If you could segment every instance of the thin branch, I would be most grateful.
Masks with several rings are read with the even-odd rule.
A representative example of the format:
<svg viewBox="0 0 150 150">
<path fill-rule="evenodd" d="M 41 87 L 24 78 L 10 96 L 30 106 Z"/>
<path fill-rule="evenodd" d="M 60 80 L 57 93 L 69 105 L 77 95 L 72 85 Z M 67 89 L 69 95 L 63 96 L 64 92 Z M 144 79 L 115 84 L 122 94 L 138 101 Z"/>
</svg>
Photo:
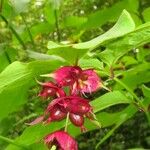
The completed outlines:
<svg viewBox="0 0 150 150">
<path fill-rule="evenodd" d="M 3 2 L 5 1 L 1 0 L 0 5 L 0 13 L 2 13 L 3 6 Z"/>
<path fill-rule="evenodd" d="M 30 39 L 34 47 L 35 47 L 35 44 L 30 30 L 27 23 L 23 14 L 21 14 L 22 19 L 25 25 Z"/>
<path fill-rule="evenodd" d="M 4 51 L 4 53 L 9 63 L 10 64 L 11 64 L 11 60 L 7 52 L 8 51 Z"/>
<path fill-rule="evenodd" d="M 144 18 L 142 14 L 143 11 L 142 2 L 143 1 L 139 0 L 139 9 L 138 9 L 140 20 L 141 18 L 142 23 L 146 23 L 145 22 Z"/>
<path fill-rule="evenodd" d="M 60 42 L 60 38 L 61 39 L 59 26 L 58 17 L 57 10 L 55 8 L 54 12 L 55 20 L 55 24 L 58 38 L 58 40 L 57 38 L 58 42 Z"/>
<path fill-rule="evenodd" d="M 14 35 L 22 46 L 25 51 L 27 49 L 25 44 L 19 35 L 16 31 L 9 23 L 5 17 L 1 14 L 0 15 L 0 16 L 2 19 L 8 26 Z"/>
<path fill-rule="evenodd" d="M 114 80 L 127 90 L 133 97 L 135 99 L 134 102 L 141 110 L 143 110 L 147 118 L 147 119 L 150 126 L 150 115 L 148 111 L 143 103 L 136 95 L 129 87 L 120 80 L 119 79 L 115 77 Z"/>
</svg>

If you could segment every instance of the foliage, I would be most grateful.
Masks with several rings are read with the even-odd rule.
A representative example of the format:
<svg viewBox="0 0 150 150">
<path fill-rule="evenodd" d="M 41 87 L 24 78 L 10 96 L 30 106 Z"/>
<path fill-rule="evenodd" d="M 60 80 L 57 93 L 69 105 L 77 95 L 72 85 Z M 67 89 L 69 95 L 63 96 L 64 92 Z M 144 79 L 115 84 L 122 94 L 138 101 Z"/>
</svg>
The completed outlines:
<svg viewBox="0 0 150 150">
<path fill-rule="evenodd" d="M 79 148 L 84 149 L 88 149 L 89 144 L 82 141 L 87 136 L 92 135 L 94 140 L 93 149 L 108 149 L 107 142 L 111 143 L 110 149 L 122 149 L 122 147 L 112 145 L 111 140 L 116 134 L 116 140 L 119 133 L 116 133 L 117 128 L 121 132 L 130 131 L 133 127 L 128 126 L 128 120 L 136 125 L 136 120 L 143 120 L 139 117 L 145 117 L 145 123 L 139 121 L 139 129 L 143 128 L 147 130 L 150 123 L 150 112 L 149 114 L 150 101 L 150 21 L 149 23 L 150 3 L 148 0 L 109 0 L 105 1 L 87 0 L 80 1 L 64 0 L 65 1 L 57 0 L 43 0 L 39 1 L 35 0 L 1 0 L 0 5 L 0 148 L 8 150 L 20 150 L 24 149 L 37 150 L 45 150 L 47 149 L 41 140 L 46 134 L 61 129 L 65 126 L 65 120 L 59 122 L 55 122 L 48 125 L 39 124 L 28 127 L 25 123 L 29 122 L 42 113 L 42 109 L 47 105 L 47 102 L 40 101 L 37 95 L 39 88 L 36 80 L 43 79 L 40 75 L 50 73 L 61 66 L 70 65 L 78 65 L 85 69 L 92 68 L 97 72 L 102 79 L 104 88 L 91 95 L 87 95 L 88 99 L 91 99 L 90 103 L 93 107 L 97 119 L 103 127 L 100 129 L 87 120 L 85 123 L 89 132 L 81 135 L 80 130 L 69 122 L 68 131 L 73 137 L 79 137 Z M 146 144 L 137 145 L 133 143 L 129 144 L 124 144 L 123 149 L 136 148 L 150 148 L 150 144 L 147 140 Z M 148 131 L 144 131 L 145 139 L 149 139 Z M 138 115 L 140 110 L 143 115 Z M 126 130 L 121 130 L 124 126 Z M 94 136 L 97 135 L 98 139 Z"/>
</svg>

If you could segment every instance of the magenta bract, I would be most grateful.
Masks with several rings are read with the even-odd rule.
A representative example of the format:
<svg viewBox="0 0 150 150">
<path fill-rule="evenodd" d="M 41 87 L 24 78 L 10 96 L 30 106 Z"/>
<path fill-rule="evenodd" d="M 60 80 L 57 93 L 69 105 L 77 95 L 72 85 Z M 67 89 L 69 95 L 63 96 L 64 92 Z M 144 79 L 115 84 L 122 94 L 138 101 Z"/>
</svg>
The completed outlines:
<svg viewBox="0 0 150 150">
<path fill-rule="evenodd" d="M 49 111 L 49 116 L 47 120 L 46 119 L 46 123 L 49 123 L 53 121 L 59 121 L 65 118 L 67 114 L 61 110 L 60 106 L 56 105 L 57 106 L 53 107 L 54 108 Z"/>
<path fill-rule="evenodd" d="M 86 69 L 88 70 L 84 70 L 82 73 L 81 79 L 81 83 L 79 84 L 80 88 L 80 91 L 86 93 L 90 93 L 94 92 L 98 89 L 100 88 L 100 84 L 101 82 L 99 77 L 94 70 L 90 69 Z"/>
<path fill-rule="evenodd" d="M 54 78 L 59 85 L 64 86 L 69 86 L 73 84 L 74 84 L 74 83 L 79 77 L 82 71 L 82 69 L 80 67 L 76 66 L 65 66 L 60 68 L 54 72 Z"/>
<path fill-rule="evenodd" d="M 84 93 L 89 93 L 94 92 L 101 87 L 100 86 L 101 81 L 99 77 L 93 69 L 82 70 L 79 66 L 64 66 L 55 71 L 53 77 L 56 81 L 58 85 L 63 86 L 70 86 L 72 91 L 71 94 L 73 95 L 77 95 L 79 92 Z"/>
<path fill-rule="evenodd" d="M 75 113 L 73 114 L 83 115 L 93 110 L 92 109 L 92 108 L 89 103 L 88 100 L 82 98 L 77 96 L 68 96 L 64 97 L 58 98 L 54 100 L 48 105 L 47 110 L 47 111 L 51 111 L 49 110 L 53 109 L 53 107 L 57 105 L 61 106 L 65 111 L 66 109 L 66 112 Z"/>
<path fill-rule="evenodd" d="M 50 149 L 52 145 L 56 145 L 58 150 L 78 150 L 77 141 L 76 143 L 75 139 L 70 136 L 67 132 L 61 131 L 56 131 L 52 133 L 47 135 L 47 136 L 44 137 L 44 141 L 46 145 L 47 145 Z"/>
<path fill-rule="evenodd" d="M 84 117 L 83 116 L 71 113 L 70 113 L 69 117 L 71 122 L 76 126 L 82 127 L 84 123 Z"/>
<path fill-rule="evenodd" d="M 65 96 L 65 92 L 55 84 L 52 82 L 44 82 L 46 83 L 41 83 L 42 87 L 42 89 L 40 93 L 39 92 L 39 96 L 43 97 L 45 99 L 51 96 L 57 96 L 58 97 Z"/>
<path fill-rule="evenodd" d="M 34 125 L 41 122 L 44 122 L 45 124 L 56 121 L 60 121 L 69 116 L 71 123 L 78 127 L 80 127 L 81 131 L 81 132 L 85 132 L 87 130 L 84 126 L 84 117 L 86 117 L 90 119 L 90 120 L 94 120 L 95 118 L 92 107 L 89 103 L 89 101 L 81 97 L 81 96 L 86 94 L 84 93 L 90 93 L 94 92 L 100 88 L 101 86 L 101 80 L 93 69 L 89 69 L 83 70 L 78 66 L 65 66 L 58 69 L 54 72 L 50 74 L 46 75 L 42 75 L 46 77 L 51 77 L 53 81 L 54 82 L 50 81 L 44 83 L 38 82 L 42 87 L 42 89 L 38 95 L 46 99 L 50 98 L 51 97 L 55 98 L 48 105 L 43 115 L 34 120 L 33 122 L 29 123 L 29 125 Z M 77 150 L 77 144 L 75 140 L 67 133 L 62 131 L 57 131 L 53 133 L 48 135 L 44 138 L 44 142 L 48 145 L 49 149 L 51 146 L 56 145 L 58 150 Z M 66 89 L 70 91 L 66 94 L 64 90 L 68 91 Z M 66 85 L 68 87 L 65 89 Z"/>
</svg>

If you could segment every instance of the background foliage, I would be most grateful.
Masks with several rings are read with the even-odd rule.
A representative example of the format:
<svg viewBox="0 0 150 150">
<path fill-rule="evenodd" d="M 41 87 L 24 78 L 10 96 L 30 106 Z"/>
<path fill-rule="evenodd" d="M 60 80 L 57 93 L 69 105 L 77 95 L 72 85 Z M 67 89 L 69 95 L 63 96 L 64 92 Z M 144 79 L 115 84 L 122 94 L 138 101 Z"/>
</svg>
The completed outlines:
<svg viewBox="0 0 150 150">
<path fill-rule="evenodd" d="M 79 149 L 110 149 L 114 150 L 131 149 L 146 149 L 150 148 L 150 132 L 149 128 L 150 122 L 149 106 L 150 102 L 150 16 L 150 0 L 51 0 L 1 0 L 0 3 L 0 149 L 13 150 L 20 150 L 24 149 L 37 150 L 45 150 L 46 148 L 40 140 L 46 134 L 64 126 L 64 121 L 44 126 L 40 124 L 29 128 L 25 123 L 31 121 L 35 117 L 41 114 L 45 108 L 46 102 L 41 101 L 37 95 L 39 88 L 34 79 L 44 80 L 38 75 L 50 72 L 63 65 L 75 64 L 78 59 L 80 67 L 87 68 L 94 68 L 101 77 L 104 83 L 111 91 L 103 89 L 92 95 L 88 95 L 98 119 L 102 125 L 101 130 L 87 121 L 86 125 L 90 132 L 80 135 L 79 129 L 70 124 L 69 131 L 73 136 L 76 136 L 79 144 Z"/>
</svg>

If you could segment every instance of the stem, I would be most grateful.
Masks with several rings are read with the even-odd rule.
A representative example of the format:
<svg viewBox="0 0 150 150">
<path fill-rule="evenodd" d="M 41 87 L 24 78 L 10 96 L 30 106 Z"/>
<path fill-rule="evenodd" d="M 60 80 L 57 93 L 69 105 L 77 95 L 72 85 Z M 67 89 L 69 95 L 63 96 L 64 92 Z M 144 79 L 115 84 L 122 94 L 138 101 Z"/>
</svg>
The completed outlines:
<svg viewBox="0 0 150 150">
<path fill-rule="evenodd" d="M 67 129 L 69 121 L 69 111 L 67 114 L 66 120 L 65 127 L 64 131 L 67 132 Z"/>
<path fill-rule="evenodd" d="M 57 10 L 55 8 L 54 12 L 55 20 L 55 24 L 58 38 L 59 39 L 57 39 L 59 43 L 60 41 L 60 32 L 58 19 Z"/>
<path fill-rule="evenodd" d="M 115 77 L 114 80 L 117 82 L 123 87 L 134 97 L 136 101 L 135 100 L 136 103 L 140 101 L 139 99 L 129 87 L 120 80 L 119 79 Z"/>
<path fill-rule="evenodd" d="M 115 75 L 114 76 L 114 71 L 112 65 L 110 68 L 110 79 L 113 79 Z"/>
<path fill-rule="evenodd" d="M 19 35 L 15 30 L 9 23 L 5 17 L 1 14 L 0 15 L 0 16 L 4 22 L 5 22 L 12 32 L 22 46 L 24 50 L 26 50 L 26 46 L 23 41 Z"/>
<path fill-rule="evenodd" d="M 25 25 L 30 39 L 34 47 L 35 47 L 35 44 L 30 30 L 27 23 L 23 14 L 21 14 L 22 19 Z"/>
<path fill-rule="evenodd" d="M 2 12 L 3 6 L 3 0 L 1 0 L 0 5 L 0 12 Z"/>
<path fill-rule="evenodd" d="M 142 22 L 142 23 L 146 23 L 145 22 L 144 18 L 142 14 L 143 11 L 142 2 L 143 1 L 139 0 L 139 10 L 138 8 L 139 15 L 138 15 L 140 18 Z"/>
<path fill-rule="evenodd" d="M 10 144 L 14 145 L 18 147 L 20 147 L 24 149 L 28 149 L 26 147 L 22 145 L 17 143 L 13 140 L 6 137 L 0 135 L 0 139 Z"/>
<path fill-rule="evenodd" d="M 126 119 L 127 118 L 122 117 L 124 118 L 120 118 L 119 122 L 117 122 L 115 126 L 110 130 L 109 130 L 105 136 L 98 142 L 95 148 L 97 150 L 101 144 L 109 138 L 115 131 Z"/>
<path fill-rule="evenodd" d="M 4 53 L 7 59 L 9 64 L 11 64 L 11 60 L 7 52 L 5 50 Z"/>
<path fill-rule="evenodd" d="M 25 122 L 25 121 L 30 119 L 31 118 L 39 116 L 38 115 L 33 113 L 33 114 L 30 115 L 25 117 L 13 125 L 13 126 L 17 126 L 17 125 L 22 123 Z"/>
<path fill-rule="evenodd" d="M 136 105 L 141 109 L 144 111 L 148 121 L 148 122 L 150 126 L 150 117 L 149 113 L 142 102 L 130 88 L 120 80 L 119 79 L 115 77 L 114 80 L 117 82 L 123 87 L 133 96 L 135 100 L 134 100 Z"/>
</svg>

